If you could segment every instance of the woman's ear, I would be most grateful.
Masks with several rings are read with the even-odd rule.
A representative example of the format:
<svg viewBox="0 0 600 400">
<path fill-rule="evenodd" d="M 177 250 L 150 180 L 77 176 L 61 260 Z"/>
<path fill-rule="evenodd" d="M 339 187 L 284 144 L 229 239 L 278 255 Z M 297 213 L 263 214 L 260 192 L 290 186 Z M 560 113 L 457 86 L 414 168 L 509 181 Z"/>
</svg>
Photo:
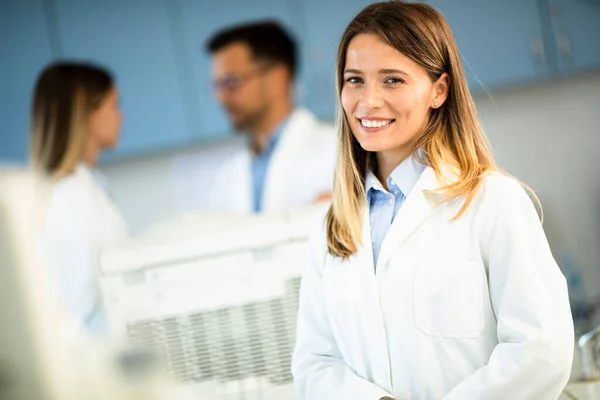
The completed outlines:
<svg viewBox="0 0 600 400">
<path fill-rule="evenodd" d="M 433 88 L 432 95 L 431 107 L 437 109 L 446 101 L 448 93 L 450 81 L 450 77 L 447 73 L 443 73 L 434 84 Z"/>
</svg>

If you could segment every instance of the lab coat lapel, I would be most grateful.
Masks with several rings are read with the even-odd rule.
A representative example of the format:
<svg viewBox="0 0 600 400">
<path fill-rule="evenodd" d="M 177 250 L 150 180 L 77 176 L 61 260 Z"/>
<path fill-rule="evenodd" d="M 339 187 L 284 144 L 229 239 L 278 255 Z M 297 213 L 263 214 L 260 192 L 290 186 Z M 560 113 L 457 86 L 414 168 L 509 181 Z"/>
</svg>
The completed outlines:
<svg viewBox="0 0 600 400">
<path fill-rule="evenodd" d="M 243 213 L 251 213 L 253 210 L 253 192 L 251 172 L 251 162 L 252 156 L 249 144 L 241 151 L 234 161 L 234 165 L 231 171 L 236 176 L 230 177 L 230 171 L 224 171 L 224 176 L 215 184 L 227 185 L 230 193 L 227 197 L 232 200 L 216 199 L 218 201 L 229 201 L 233 202 L 232 206 L 227 209 Z M 229 178 L 232 181 L 228 182 Z"/>
<path fill-rule="evenodd" d="M 294 182 L 287 182 L 290 178 L 290 170 L 298 160 L 305 158 L 303 140 L 307 136 L 305 132 L 311 128 L 311 116 L 301 109 L 296 109 L 290 116 L 282 132 L 281 136 L 270 161 L 267 172 L 263 197 L 263 209 L 270 212 L 281 211 L 285 201 L 286 190 L 304 190 L 300 187 L 296 188 Z"/>
<path fill-rule="evenodd" d="M 364 206 L 363 215 L 362 238 L 362 243 L 357 254 L 357 260 L 361 265 L 365 265 L 368 267 L 363 270 L 372 276 L 373 272 L 375 269 L 371 236 L 370 221 L 370 213 L 368 205 Z"/>
<path fill-rule="evenodd" d="M 441 199 L 441 195 L 431 192 L 441 186 L 435 174 L 435 172 L 431 167 L 427 167 L 423 172 L 399 211 L 383 241 L 377 263 L 379 265 L 384 265 L 387 261 L 395 249 L 403 243 L 431 214 L 436 205 Z"/>
</svg>

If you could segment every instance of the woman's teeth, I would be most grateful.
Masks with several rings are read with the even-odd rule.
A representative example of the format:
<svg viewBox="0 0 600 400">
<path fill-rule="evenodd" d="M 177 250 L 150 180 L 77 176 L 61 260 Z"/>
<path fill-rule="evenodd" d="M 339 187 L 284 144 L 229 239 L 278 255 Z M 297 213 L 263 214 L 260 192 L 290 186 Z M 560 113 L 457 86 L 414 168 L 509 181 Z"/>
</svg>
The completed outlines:
<svg viewBox="0 0 600 400">
<path fill-rule="evenodd" d="M 361 119 L 360 121 L 362 126 L 369 128 L 380 128 L 390 124 L 394 120 L 381 120 L 375 121 L 371 120 Z"/>
</svg>

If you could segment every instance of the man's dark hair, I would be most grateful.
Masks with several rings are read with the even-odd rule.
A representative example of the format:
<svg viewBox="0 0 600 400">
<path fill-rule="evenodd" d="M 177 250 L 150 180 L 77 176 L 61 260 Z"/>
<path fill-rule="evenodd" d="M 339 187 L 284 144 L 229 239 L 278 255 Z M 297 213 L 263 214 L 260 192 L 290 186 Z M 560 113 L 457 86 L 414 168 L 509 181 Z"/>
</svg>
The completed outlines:
<svg viewBox="0 0 600 400">
<path fill-rule="evenodd" d="M 296 50 L 297 44 L 290 34 L 276 21 L 268 20 L 238 25 L 218 31 L 211 37 L 207 43 L 207 50 L 212 54 L 231 44 L 239 42 L 247 44 L 250 48 L 254 59 L 258 61 L 263 61 L 283 64 L 289 69 L 291 77 L 294 78 L 297 70 L 297 59 Z"/>
</svg>

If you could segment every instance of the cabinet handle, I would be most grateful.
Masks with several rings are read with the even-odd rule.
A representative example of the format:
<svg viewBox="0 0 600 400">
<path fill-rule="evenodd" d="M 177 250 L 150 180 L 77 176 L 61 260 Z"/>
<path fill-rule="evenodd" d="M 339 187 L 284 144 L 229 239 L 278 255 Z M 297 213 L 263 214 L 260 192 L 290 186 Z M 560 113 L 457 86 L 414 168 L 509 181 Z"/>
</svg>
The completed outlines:
<svg viewBox="0 0 600 400">
<path fill-rule="evenodd" d="M 536 35 L 531 38 L 530 43 L 531 50 L 533 55 L 534 63 L 539 66 L 546 66 L 546 57 L 543 40 L 542 40 L 541 36 Z"/>
<path fill-rule="evenodd" d="M 572 45 L 570 37 L 565 30 L 561 30 L 556 33 L 556 41 L 559 53 L 560 56 L 563 62 L 570 62 L 572 59 Z"/>
</svg>

